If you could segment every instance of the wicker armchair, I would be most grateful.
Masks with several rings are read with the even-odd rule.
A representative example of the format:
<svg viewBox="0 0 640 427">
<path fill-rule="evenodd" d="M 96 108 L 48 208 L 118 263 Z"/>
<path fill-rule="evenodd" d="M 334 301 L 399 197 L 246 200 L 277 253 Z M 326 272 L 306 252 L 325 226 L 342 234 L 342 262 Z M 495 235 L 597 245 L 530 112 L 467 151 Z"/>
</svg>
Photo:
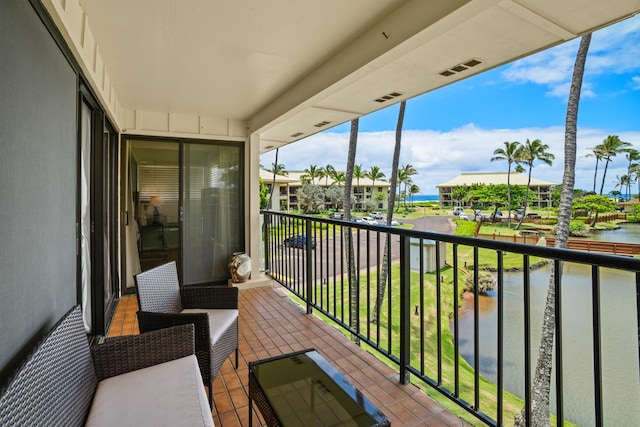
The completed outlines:
<svg viewBox="0 0 640 427">
<path fill-rule="evenodd" d="M 138 317 L 140 333 L 185 324 L 194 324 L 196 354 L 200 367 L 204 383 L 208 385 L 210 406 L 212 402 L 212 383 L 225 360 L 235 351 L 235 367 L 238 368 L 238 289 L 233 287 L 199 286 L 180 287 L 176 265 L 174 261 L 135 275 L 136 290 L 139 306 Z"/>
</svg>

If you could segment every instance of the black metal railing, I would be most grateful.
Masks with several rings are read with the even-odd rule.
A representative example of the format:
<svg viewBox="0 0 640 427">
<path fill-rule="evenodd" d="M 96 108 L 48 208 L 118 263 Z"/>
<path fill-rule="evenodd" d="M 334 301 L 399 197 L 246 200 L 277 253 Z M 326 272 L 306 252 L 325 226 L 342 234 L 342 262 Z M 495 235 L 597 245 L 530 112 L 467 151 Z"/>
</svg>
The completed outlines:
<svg viewBox="0 0 640 427">
<path fill-rule="evenodd" d="M 400 381 L 406 384 L 411 374 L 419 384 L 430 386 L 488 425 L 509 425 L 518 411 L 524 407 L 528 426 L 531 418 L 531 393 L 538 350 L 545 298 L 550 280 L 556 291 L 552 293 L 555 310 L 552 385 L 552 409 L 558 426 L 566 421 L 588 425 L 620 425 L 640 421 L 637 402 L 639 398 L 640 259 L 428 232 L 264 211 L 265 266 L 268 274 L 302 300 L 309 313 L 315 311 L 338 325 L 354 340 L 397 365 Z M 485 296 L 481 287 L 486 281 L 498 285 Z M 627 415 L 620 415 L 620 405 L 626 403 Z M 579 375 L 574 374 L 574 364 L 581 370 Z M 353 265 L 350 271 L 350 252 Z"/>
</svg>

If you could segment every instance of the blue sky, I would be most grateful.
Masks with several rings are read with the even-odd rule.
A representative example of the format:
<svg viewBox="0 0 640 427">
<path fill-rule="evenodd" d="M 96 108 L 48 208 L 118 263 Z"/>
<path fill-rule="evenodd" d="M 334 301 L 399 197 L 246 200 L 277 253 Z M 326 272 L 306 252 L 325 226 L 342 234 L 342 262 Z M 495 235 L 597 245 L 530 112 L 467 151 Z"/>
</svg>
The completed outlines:
<svg viewBox="0 0 640 427">
<path fill-rule="evenodd" d="M 553 166 L 535 165 L 532 175 L 540 180 L 561 183 L 563 162 L 564 126 L 568 93 L 579 39 L 564 44 L 407 101 L 404 124 L 400 165 L 411 164 L 420 172 L 414 179 L 423 194 L 435 194 L 437 185 L 453 178 L 462 172 L 506 171 L 506 162 L 490 162 L 494 149 L 502 147 L 504 141 L 540 139 L 556 157 Z M 614 134 L 640 149 L 640 15 L 594 33 L 587 58 L 578 118 L 578 157 L 576 167 L 576 188 L 592 189 L 595 160 L 586 157 L 590 148 L 600 143 L 608 135 Z M 313 164 L 320 166 L 330 164 L 340 170 L 345 170 L 349 135 L 348 122 L 280 149 L 279 160 L 289 170 L 303 170 Z M 396 105 L 360 118 L 356 163 L 367 169 L 371 166 L 379 166 L 389 178 L 398 110 Z M 610 164 L 605 183 L 605 192 L 613 190 L 616 176 L 626 174 L 626 159 L 618 157 Z M 273 164 L 275 151 L 261 156 L 261 163 L 268 168 Z"/>
</svg>

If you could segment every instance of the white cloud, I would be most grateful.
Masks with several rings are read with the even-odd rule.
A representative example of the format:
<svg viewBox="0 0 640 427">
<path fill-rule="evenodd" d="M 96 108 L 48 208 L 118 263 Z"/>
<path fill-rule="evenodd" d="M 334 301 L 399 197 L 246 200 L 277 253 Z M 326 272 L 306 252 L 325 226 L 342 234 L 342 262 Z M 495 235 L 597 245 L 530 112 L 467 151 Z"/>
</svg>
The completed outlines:
<svg viewBox="0 0 640 427">
<path fill-rule="evenodd" d="M 640 68 L 640 64 L 637 59 L 640 55 L 640 15 L 593 33 L 587 59 L 583 87 L 583 96 L 595 97 L 598 90 L 591 85 L 592 79 L 603 74 L 617 74 L 637 72 Z M 566 98 L 572 75 L 579 38 L 546 50 L 514 62 L 505 68 L 502 75 L 506 80 L 517 83 L 532 83 L 547 86 L 547 95 Z"/>
<path fill-rule="evenodd" d="M 523 142 L 527 139 L 539 139 L 550 147 L 549 151 L 556 156 L 552 166 L 534 165 L 532 177 L 560 184 L 562 179 L 564 151 L 564 127 L 509 129 L 482 129 L 470 124 L 447 132 L 427 130 L 407 131 L 403 133 L 400 165 L 411 164 L 420 172 L 414 179 L 423 194 L 438 194 L 435 186 L 453 178 L 461 172 L 506 171 L 506 162 L 490 162 L 494 149 L 501 148 L 504 141 L 518 141 Z M 304 170 L 311 165 L 324 166 L 330 164 L 339 170 L 345 170 L 348 147 L 349 133 L 325 133 L 318 134 L 282 148 L 279 153 L 279 163 L 284 164 L 287 170 Z M 366 168 L 378 165 L 389 178 L 395 141 L 395 131 L 359 133 L 356 162 Z M 578 134 L 578 151 L 576 165 L 576 188 L 592 189 L 595 160 L 586 156 L 591 148 L 602 142 L 608 134 L 606 130 L 592 129 L 581 129 Z M 618 157 L 610 164 L 605 183 L 605 191 L 613 190 L 616 175 L 626 174 L 626 165 L 623 157 Z M 618 133 L 622 140 L 633 142 L 640 141 L 640 132 Z M 268 168 L 274 161 L 275 151 L 261 156 L 261 163 Z M 602 176 L 600 168 L 598 187 Z"/>
<path fill-rule="evenodd" d="M 528 139 L 539 139 L 550 146 L 549 151 L 556 156 L 552 166 L 534 165 L 533 177 L 558 184 L 562 181 L 564 157 L 564 127 L 506 129 L 483 129 L 471 123 L 464 126 L 444 132 L 429 130 L 412 130 L 403 132 L 400 165 L 411 164 L 420 172 L 414 179 L 423 194 L 437 194 L 436 186 L 455 177 L 461 172 L 506 171 L 507 165 L 503 162 L 491 162 L 492 152 L 506 141 L 524 141 Z M 627 88 L 640 89 L 640 20 L 640 15 L 594 33 L 591 44 L 583 84 L 582 97 L 594 97 L 598 95 L 597 77 L 604 74 L 628 73 Z M 579 40 L 575 40 L 520 60 L 505 67 L 502 73 L 502 78 L 515 83 L 532 83 L 546 87 L 547 95 L 567 99 Z M 279 163 L 283 163 L 288 170 L 304 170 L 311 165 L 324 166 L 330 164 L 341 171 L 345 169 L 348 148 L 349 134 L 326 131 L 280 149 Z M 359 134 L 356 162 L 366 168 L 378 165 L 389 178 L 396 132 L 392 131 L 364 132 Z M 595 159 L 586 157 L 591 148 L 601 143 L 612 130 L 581 127 L 578 132 L 578 157 L 576 163 L 576 188 L 592 190 Z M 621 155 L 609 165 L 604 191 L 613 190 L 616 176 L 626 174 L 625 158 Z M 617 133 L 621 139 L 640 146 L 640 131 Z M 261 156 L 261 163 L 268 168 L 273 164 L 275 151 Z M 602 173 L 601 168 L 596 182 L 599 189 Z M 505 84 L 501 81 L 488 84 Z"/>
</svg>

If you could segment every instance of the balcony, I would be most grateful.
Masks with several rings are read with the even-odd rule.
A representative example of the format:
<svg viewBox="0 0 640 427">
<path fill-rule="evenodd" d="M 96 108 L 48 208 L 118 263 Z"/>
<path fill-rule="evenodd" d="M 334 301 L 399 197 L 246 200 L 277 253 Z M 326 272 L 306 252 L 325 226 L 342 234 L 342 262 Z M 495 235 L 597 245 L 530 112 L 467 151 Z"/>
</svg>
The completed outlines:
<svg viewBox="0 0 640 427">
<path fill-rule="evenodd" d="M 295 294 L 308 313 L 318 314 L 396 370 L 396 382 L 411 382 L 421 388 L 434 391 L 457 406 L 456 412 L 475 424 L 513 425 L 514 416 L 523 408 L 530 420 L 532 386 L 538 353 L 549 355 L 547 363 L 553 365 L 551 401 L 552 423 L 571 425 L 636 425 L 640 417 L 636 402 L 640 399 L 638 341 L 640 278 L 640 259 L 481 239 L 268 212 L 264 212 L 265 269 L 272 278 Z M 549 329 L 553 334 L 551 346 L 539 351 L 542 315 L 558 319 Z M 307 241 L 316 240 L 315 248 L 292 248 L 281 244 L 286 237 L 306 233 Z M 485 293 L 479 287 L 488 276 L 496 288 Z M 389 273 L 383 287 L 377 282 L 386 264 Z M 350 274 L 347 261 L 351 247 L 355 272 Z M 547 295 L 553 303 L 544 314 Z M 555 292 L 548 293 L 550 283 Z"/>
<path fill-rule="evenodd" d="M 417 388 L 399 384 L 396 371 L 364 351 L 335 329 L 315 316 L 306 315 L 303 309 L 286 296 L 290 293 L 277 284 L 275 288 L 260 288 L 241 291 L 239 299 L 240 355 L 239 366 L 236 371 L 230 358 L 226 361 L 214 383 L 214 422 L 216 426 L 248 426 L 248 362 L 307 348 L 316 348 L 378 407 L 391 421 L 393 426 L 463 426 L 467 425 Z M 127 296 L 120 299 L 108 335 L 115 336 L 138 333 L 136 316 L 137 304 L 135 296 Z M 259 426 L 265 425 L 254 410 L 254 425 Z"/>
</svg>

